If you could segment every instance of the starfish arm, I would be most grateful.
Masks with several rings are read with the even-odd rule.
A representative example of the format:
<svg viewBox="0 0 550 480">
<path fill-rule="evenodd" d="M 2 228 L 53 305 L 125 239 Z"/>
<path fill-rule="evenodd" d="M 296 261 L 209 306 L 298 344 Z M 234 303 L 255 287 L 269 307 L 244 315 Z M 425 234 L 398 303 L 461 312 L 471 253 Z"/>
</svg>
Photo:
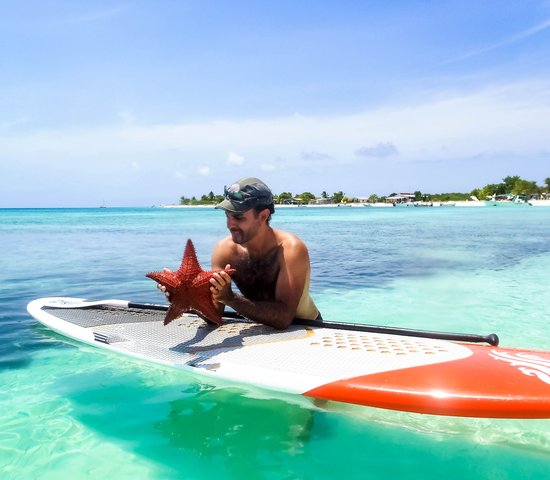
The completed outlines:
<svg viewBox="0 0 550 480">
<path fill-rule="evenodd" d="M 169 292 L 173 291 L 178 286 L 179 282 L 177 277 L 174 273 L 176 272 L 150 272 L 145 276 L 152 279 L 161 285 L 166 287 Z"/>
<path fill-rule="evenodd" d="M 164 320 L 164 325 L 168 324 L 174 320 L 182 316 L 187 311 L 176 305 L 172 304 L 171 304 L 168 310 Z"/>
<path fill-rule="evenodd" d="M 209 320 L 221 326 L 224 323 L 222 317 L 216 309 L 211 300 L 209 305 L 208 303 L 200 303 L 202 305 L 192 306 L 192 310 L 196 312 L 200 316 L 204 319 Z"/>
<path fill-rule="evenodd" d="M 194 245 L 190 238 L 187 242 L 179 271 L 181 271 L 185 279 L 191 279 L 202 272 L 202 269 L 198 261 Z"/>
</svg>

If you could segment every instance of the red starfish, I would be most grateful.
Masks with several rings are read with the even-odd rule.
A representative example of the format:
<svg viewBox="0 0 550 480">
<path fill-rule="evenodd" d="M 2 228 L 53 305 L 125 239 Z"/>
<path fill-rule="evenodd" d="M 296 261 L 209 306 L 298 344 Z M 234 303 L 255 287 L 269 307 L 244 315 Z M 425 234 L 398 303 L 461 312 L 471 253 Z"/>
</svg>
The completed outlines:
<svg viewBox="0 0 550 480">
<path fill-rule="evenodd" d="M 164 320 L 164 326 L 183 314 L 192 310 L 205 319 L 221 325 L 223 321 L 215 307 L 212 298 L 210 279 L 212 278 L 214 271 L 203 271 L 198 261 L 193 243 L 189 238 L 186 245 L 181 265 L 177 271 L 162 271 L 149 273 L 145 275 L 166 287 L 166 291 L 170 293 L 170 300 L 171 304 Z M 225 269 L 229 274 L 234 273 L 235 269 Z"/>
</svg>

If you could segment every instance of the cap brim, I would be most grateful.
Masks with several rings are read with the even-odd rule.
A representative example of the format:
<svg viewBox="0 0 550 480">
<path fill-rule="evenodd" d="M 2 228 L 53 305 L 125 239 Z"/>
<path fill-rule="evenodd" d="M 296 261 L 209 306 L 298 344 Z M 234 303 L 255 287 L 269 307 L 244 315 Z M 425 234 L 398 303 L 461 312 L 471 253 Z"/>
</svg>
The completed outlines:
<svg viewBox="0 0 550 480">
<path fill-rule="evenodd" d="M 217 209 L 221 209 L 235 213 L 241 213 L 245 212 L 249 210 L 254 207 L 244 204 L 246 203 L 234 203 L 227 199 L 226 199 L 214 207 Z"/>
</svg>

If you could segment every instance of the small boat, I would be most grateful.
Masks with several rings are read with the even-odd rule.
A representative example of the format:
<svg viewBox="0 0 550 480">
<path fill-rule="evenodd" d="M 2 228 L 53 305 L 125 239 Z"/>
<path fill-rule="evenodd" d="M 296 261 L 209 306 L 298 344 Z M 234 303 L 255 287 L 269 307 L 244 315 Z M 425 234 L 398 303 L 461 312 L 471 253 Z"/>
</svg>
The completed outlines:
<svg viewBox="0 0 550 480">
<path fill-rule="evenodd" d="M 394 203 L 376 202 L 374 203 L 365 203 L 364 206 L 366 207 L 379 208 L 394 207 Z"/>
<path fill-rule="evenodd" d="M 484 207 L 487 205 L 485 201 L 480 201 L 477 197 L 473 196 L 471 196 L 469 200 L 463 201 L 457 201 L 455 202 L 455 206 L 462 207 Z"/>
</svg>

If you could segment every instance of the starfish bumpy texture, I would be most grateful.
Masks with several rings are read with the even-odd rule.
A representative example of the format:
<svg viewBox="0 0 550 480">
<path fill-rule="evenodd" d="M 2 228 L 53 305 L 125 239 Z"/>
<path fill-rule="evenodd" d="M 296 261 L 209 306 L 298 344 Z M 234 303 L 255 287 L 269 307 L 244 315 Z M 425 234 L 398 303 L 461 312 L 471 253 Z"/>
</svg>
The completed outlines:
<svg viewBox="0 0 550 480">
<path fill-rule="evenodd" d="M 164 326 L 187 312 L 193 311 L 205 319 L 221 325 L 223 320 L 213 304 L 210 280 L 213 276 L 214 271 L 203 271 L 198 261 L 194 246 L 190 238 L 186 245 L 181 265 L 177 271 L 168 271 L 152 272 L 145 275 L 165 287 L 170 294 L 170 300 L 171 304 L 164 320 Z M 225 269 L 229 274 L 234 273 L 235 269 Z"/>
</svg>

